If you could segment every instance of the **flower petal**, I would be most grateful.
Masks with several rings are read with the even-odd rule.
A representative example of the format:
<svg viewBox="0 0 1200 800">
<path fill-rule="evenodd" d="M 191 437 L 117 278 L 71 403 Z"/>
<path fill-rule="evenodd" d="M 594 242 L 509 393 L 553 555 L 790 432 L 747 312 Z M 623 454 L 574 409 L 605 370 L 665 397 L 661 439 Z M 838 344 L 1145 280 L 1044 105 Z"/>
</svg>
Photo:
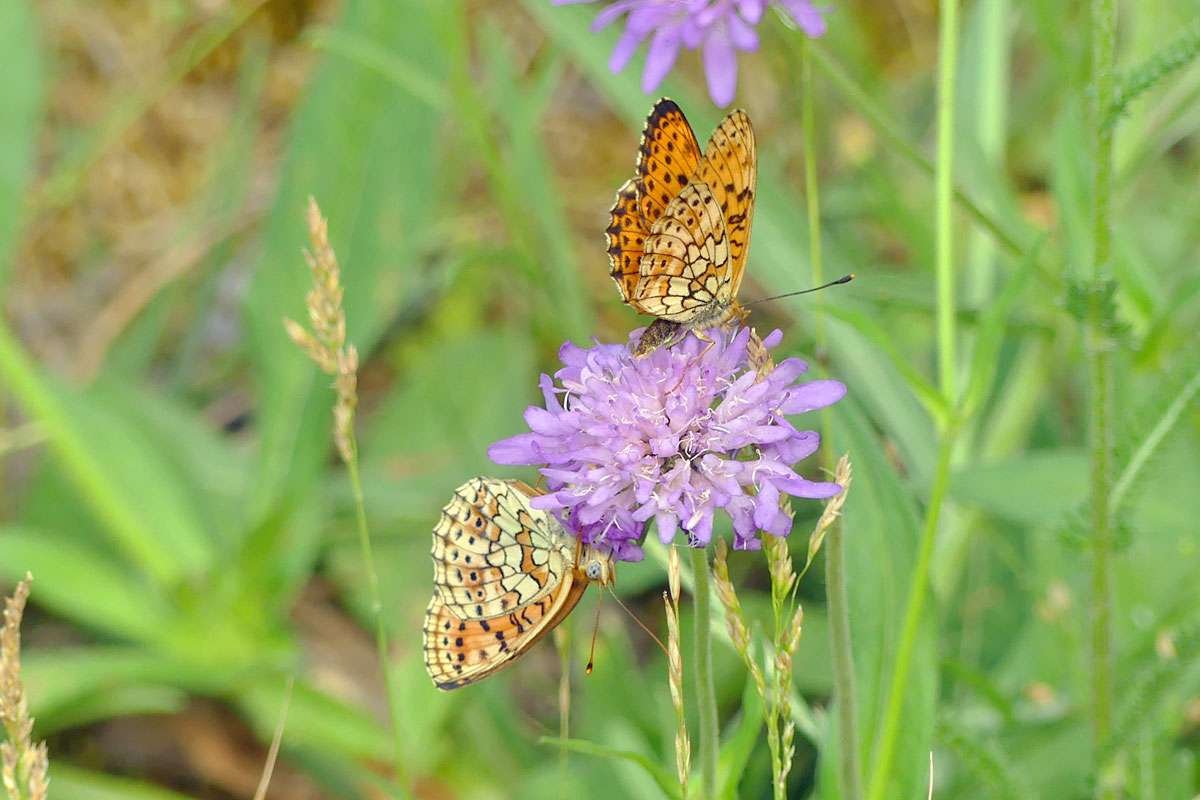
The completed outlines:
<svg viewBox="0 0 1200 800">
<path fill-rule="evenodd" d="M 718 24 L 710 31 L 703 44 L 703 60 L 710 97 L 718 107 L 727 107 L 733 100 L 736 92 L 737 72 L 737 64 L 735 50 L 723 25 Z"/>
<path fill-rule="evenodd" d="M 608 65 L 611 72 L 618 73 L 628 64 L 645 35 L 627 27 L 618 40 L 610 57 Z"/>
<path fill-rule="evenodd" d="M 616 20 L 622 15 L 636 7 L 638 0 L 621 0 L 602 9 L 593 21 L 591 27 L 592 32 L 597 31 L 607 26 Z M 589 2 L 591 0 L 567 0 L 568 3 Z"/>
<path fill-rule="evenodd" d="M 535 444 L 538 438 L 534 433 L 521 434 L 496 442 L 489 447 L 487 452 L 490 459 L 497 464 L 514 465 L 528 465 L 540 462 L 541 454 Z"/>
<path fill-rule="evenodd" d="M 765 10 L 767 3 L 763 0 L 736 0 L 737 9 L 742 18 L 747 22 L 752 25 L 758 24 Z M 577 2 L 580 0 L 573 0 Z"/>
<path fill-rule="evenodd" d="M 780 412 L 786 414 L 800 414 L 833 404 L 845 396 L 847 390 L 845 384 L 835 380 L 817 380 L 803 385 L 790 390 L 787 398 L 780 407 Z"/>
<path fill-rule="evenodd" d="M 677 530 L 678 522 L 677 517 L 670 512 L 660 511 L 655 517 L 655 523 L 659 539 L 664 544 L 669 544 L 673 539 Z"/>
<path fill-rule="evenodd" d="M 822 10 L 813 6 L 810 0 L 778 0 L 796 23 L 808 36 L 816 38 L 822 36 L 826 32 L 827 26 L 822 14 Z"/>
<path fill-rule="evenodd" d="M 816 482 L 810 481 L 798 476 L 780 481 L 780 488 L 792 496 L 813 499 L 827 499 L 837 495 L 843 490 L 839 484 L 830 482 Z"/>
<path fill-rule="evenodd" d="M 752 27 L 736 15 L 728 15 L 727 22 L 731 41 L 737 49 L 745 51 L 757 51 L 759 44 L 757 34 Z"/>
<path fill-rule="evenodd" d="M 676 24 L 662 27 L 656 32 L 649 47 L 642 78 L 642 90 L 647 93 L 653 92 L 667 75 L 676 60 L 682 41 L 681 27 Z"/>
</svg>

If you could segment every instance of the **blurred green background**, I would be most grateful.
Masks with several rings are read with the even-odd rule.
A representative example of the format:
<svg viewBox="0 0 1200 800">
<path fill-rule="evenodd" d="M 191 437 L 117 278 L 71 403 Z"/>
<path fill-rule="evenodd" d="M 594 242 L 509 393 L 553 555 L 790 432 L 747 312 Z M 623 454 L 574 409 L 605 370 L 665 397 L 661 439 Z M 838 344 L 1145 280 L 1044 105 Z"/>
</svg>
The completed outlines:
<svg viewBox="0 0 1200 800">
<path fill-rule="evenodd" d="M 253 794 L 291 674 L 297 679 L 271 798 L 389 797 L 391 743 L 349 485 L 329 442 L 329 385 L 286 338 L 280 320 L 304 317 L 304 201 L 318 198 L 342 263 L 350 337 L 363 355 L 359 428 L 368 513 L 380 569 L 403 727 L 405 781 L 420 798 L 661 797 L 655 782 L 633 760 L 561 753 L 537 739 L 558 734 L 558 658 L 549 641 L 502 675 L 449 695 L 434 691 L 421 665 L 420 624 L 432 588 L 428 533 L 451 489 L 473 474 L 533 476 L 489 465 L 486 445 L 523 429 L 521 414 L 564 339 L 619 341 L 641 321 L 622 305 L 608 277 L 602 234 L 613 190 L 630 175 L 649 98 L 638 89 L 640 61 L 618 76 L 605 68 L 616 31 L 588 32 L 596 8 L 452 0 L 5 0 L 0 17 L 0 293 L 0 582 L 35 574 L 23 665 L 38 736 L 49 739 L 53 798 L 246 798 Z M 1088 721 L 1085 368 L 1068 286 L 1090 258 L 1086 4 L 982 0 L 964 5 L 958 84 L 956 255 L 962 370 L 979 394 L 959 446 L 932 569 L 933 605 L 920 634 L 889 798 L 924 798 L 933 751 L 935 798 L 1085 798 L 1094 792 Z M 935 458 L 932 156 L 938 19 L 929 0 L 838 0 L 810 84 L 801 81 L 798 34 L 768 15 L 760 52 L 740 59 L 739 103 L 754 119 L 761 153 L 758 209 L 743 300 L 810 286 L 800 118 L 801 92 L 815 92 L 826 277 L 855 271 L 850 287 L 754 307 L 757 329 L 784 328 L 784 346 L 850 387 L 833 412 L 829 454 L 850 453 L 856 472 L 844 520 L 863 754 L 872 753 Z M 1190 798 L 1200 793 L 1200 338 L 1200 68 L 1188 65 L 1138 97 L 1117 124 L 1115 216 L 1119 540 L 1114 619 L 1118 689 L 1112 778 L 1130 798 Z M 613 605 L 592 592 L 574 616 L 572 736 L 643 756 L 672 773 L 674 725 L 662 653 Z M 822 569 L 800 585 L 807 616 L 795 677 L 798 740 L 791 795 L 837 798 Z M 726 797 L 768 798 L 770 761 L 740 661 L 723 643 L 716 652 Z M 1123 3 L 1119 61 L 1130 67 L 1155 54 L 1200 14 L 1196 0 Z M 661 547 L 621 569 L 619 591 L 652 628 L 663 631 Z M 681 103 L 703 140 L 717 119 L 692 54 L 661 90 Z M 767 583 L 761 555 L 735 554 L 733 574 L 751 616 L 764 616 Z M 595 603 L 601 602 L 597 670 L 582 676 Z M 796 554 L 820 506 L 797 506 Z M 815 352 L 813 319 L 827 327 L 828 348 Z"/>
</svg>

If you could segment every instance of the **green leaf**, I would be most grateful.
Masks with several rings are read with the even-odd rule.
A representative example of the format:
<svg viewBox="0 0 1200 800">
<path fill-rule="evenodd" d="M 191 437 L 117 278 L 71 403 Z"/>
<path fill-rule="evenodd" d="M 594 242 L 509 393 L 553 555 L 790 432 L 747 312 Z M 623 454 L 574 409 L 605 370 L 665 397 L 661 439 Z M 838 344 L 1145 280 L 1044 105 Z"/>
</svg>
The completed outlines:
<svg viewBox="0 0 1200 800">
<path fill-rule="evenodd" d="M 895 370 L 906 382 L 910 391 L 917 397 L 934 420 L 943 421 L 948 420 L 948 408 L 938 389 L 912 365 L 911 359 L 900 353 L 893 344 L 894 338 L 877 321 L 868 314 L 847 308 L 828 305 L 821 309 L 830 316 L 844 322 L 858 333 L 868 342 L 873 345 L 877 352 L 885 356 Z"/>
<path fill-rule="evenodd" d="M 174 618 L 174 612 L 154 586 L 146 583 L 102 551 L 53 531 L 14 527 L 0 527 L 0 573 L 12 580 L 20 579 L 29 570 L 35 577 L 34 601 L 76 623 L 108 634 L 146 642 L 161 641 Z"/>
<path fill-rule="evenodd" d="M 103 706 L 106 696 L 115 692 L 127 700 L 147 701 L 157 691 L 159 702 L 178 695 L 176 691 L 213 695 L 223 694 L 231 686 L 244 680 L 244 675 L 235 670 L 223 670 L 158 653 L 145 648 L 128 646 L 87 646 L 72 647 L 36 648 L 22 654 L 22 672 L 33 715 L 37 718 L 39 732 L 50 733 L 78 723 L 80 708 L 96 710 Z M 35 576 L 33 599 L 40 600 L 45 582 Z M 127 713 L 110 704 L 108 708 L 116 713 Z"/>
<path fill-rule="evenodd" d="M 433 519 L 453 488 L 474 474 L 520 474 L 492 464 L 485 453 L 494 441 L 519 433 L 524 426 L 520 417 L 526 405 L 537 397 L 536 369 L 533 360 L 533 344 L 528 335 L 518 330 L 493 328 L 433 341 L 415 352 L 398 388 L 366 424 L 362 438 L 363 470 L 368 482 L 366 493 L 372 517 Z"/>
<path fill-rule="evenodd" d="M 343 758 L 390 762 L 392 756 L 391 737 L 372 714 L 352 706 L 319 690 L 306 682 L 296 681 L 288 714 L 287 741 L 290 746 L 337 753 Z M 277 723 L 286 685 L 286 678 L 275 672 L 237 691 L 234 701 L 256 731 L 261 741 L 270 741 Z"/>
<path fill-rule="evenodd" d="M 0 297 L 7 280 L 10 251 L 24 215 L 23 205 L 27 186 L 35 165 L 37 135 L 40 125 L 43 102 L 41 43 L 31 4 L 23 0 L 10 0 L 0 15 L 0 52 L 4 53 L 5 78 L 0 84 L 0 175 Z"/>
<path fill-rule="evenodd" d="M 1184 380 L 1175 382 L 1177 387 L 1167 381 L 1167 391 L 1162 392 L 1158 402 L 1161 412 L 1151 417 L 1147 425 L 1134 431 L 1130 438 L 1136 445 L 1126 460 L 1118 475 L 1109 498 L 1110 513 L 1115 516 L 1122 510 L 1131 489 L 1135 486 L 1144 470 L 1200 392 L 1200 367 L 1190 373 L 1183 372 Z M 1184 367 L 1195 367 L 1200 360 L 1193 357 Z"/>
<path fill-rule="evenodd" d="M 139 431 L 153 450 L 161 456 L 185 500 L 207 535 L 220 542 L 235 542 L 240 532 L 240 510 L 250 475 L 250 461 L 244 449 L 233 446 L 231 440 L 212 427 L 194 409 L 150 387 L 102 377 L 88 393 L 105 407 L 137 410 Z"/>
<path fill-rule="evenodd" d="M 1010 314 L 1025 288 L 1036 267 L 1044 240 L 1040 240 L 1021 261 L 1012 275 L 1008 277 L 998 297 L 988 305 L 979 325 L 969 367 L 967 387 L 963 396 L 962 418 L 967 419 L 972 418 L 990 392 L 995 378 L 1000 351 L 1004 340 Z"/>
<path fill-rule="evenodd" d="M 539 743 L 561 748 L 571 751 L 608 759 L 625 761 L 641 768 L 653 779 L 665 796 L 669 798 L 680 798 L 680 790 L 677 777 L 644 755 L 633 751 L 615 749 L 584 740 L 541 737 Z"/>
<path fill-rule="evenodd" d="M 1172 73 L 1188 65 L 1200 55 L 1200 18 L 1197 18 L 1172 41 L 1160 49 L 1152 56 L 1122 77 L 1116 96 L 1103 124 L 1110 126 L 1116 123 L 1126 112 L 1129 104 L 1139 96 L 1152 88 Z"/>
<path fill-rule="evenodd" d="M 1025 798 L 1033 796 L 1022 779 L 1018 770 L 1014 769 L 1009 760 L 988 737 L 981 737 L 944 717 L 938 724 L 938 738 L 966 769 L 973 794 L 982 789 L 986 796 L 998 798 Z"/>
<path fill-rule="evenodd" d="M 747 679 L 744 686 L 737 721 L 729 726 L 719 751 L 718 775 L 719 799 L 724 800 L 738 800 L 737 789 L 764 725 L 762 701 L 752 680 Z"/>
<path fill-rule="evenodd" d="M 106 774 L 78 767 L 52 757 L 50 768 L 51 786 L 50 793 L 54 800 L 188 800 L 187 796 L 138 780 Z"/>
<path fill-rule="evenodd" d="M 999 463 L 970 466 L 957 471 L 952 478 L 951 495 L 960 502 L 974 504 L 987 511 L 1023 525 L 1053 524 L 1059 517 L 1078 506 L 1087 495 L 1087 459 L 1085 453 L 1062 447 L 1052 450 L 1031 452 Z"/>
<path fill-rule="evenodd" d="M 64 472 L 97 519 L 103 524 L 117 549 L 137 568 L 159 584 L 172 584 L 187 574 L 204 573 L 212 558 L 211 544 L 194 507 L 183 488 L 180 477 L 164 458 L 146 439 L 136 420 L 136 409 L 106 404 L 101 397 L 73 392 L 60 386 L 52 377 L 42 375 L 6 327 L 0 324 L 0 377 L 30 416 L 40 422 Z"/>
</svg>

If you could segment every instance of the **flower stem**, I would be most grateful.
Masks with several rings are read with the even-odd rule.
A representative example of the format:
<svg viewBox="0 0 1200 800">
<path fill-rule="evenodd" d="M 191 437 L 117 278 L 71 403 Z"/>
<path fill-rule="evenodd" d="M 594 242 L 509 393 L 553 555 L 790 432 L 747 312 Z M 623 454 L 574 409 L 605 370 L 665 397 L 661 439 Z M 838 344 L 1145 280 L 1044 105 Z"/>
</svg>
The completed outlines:
<svg viewBox="0 0 1200 800">
<path fill-rule="evenodd" d="M 950 408 L 957 404 L 955 340 L 955 301 L 952 239 L 954 98 L 955 72 L 957 57 L 957 0 L 943 0 L 940 7 L 938 122 L 938 149 L 935 181 L 936 263 L 936 284 L 939 384 L 944 401 Z M 908 597 L 901 635 L 889 689 L 882 731 L 877 747 L 868 788 L 868 800 L 883 800 L 891 779 L 890 774 L 913 654 L 929 587 L 929 573 L 940 514 L 949 487 L 952 458 L 960 422 L 956 411 L 941 429 L 938 458 Z"/>
<path fill-rule="evenodd" d="M 1112 730 L 1113 686 L 1113 662 L 1111 628 L 1112 600 L 1111 558 L 1113 546 L 1113 522 L 1109 497 L 1112 484 L 1112 351 L 1108 336 L 1103 281 L 1108 277 L 1111 254 L 1110 204 L 1113 169 L 1112 162 L 1113 126 L 1105 124 L 1113 102 L 1116 10 L 1114 0 L 1092 0 L 1091 9 L 1093 128 L 1093 227 L 1094 247 L 1085 333 L 1089 384 L 1089 438 L 1091 469 L 1092 574 L 1091 579 L 1091 705 L 1097 798 L 1117 798 L 1119 788 L 1104 781 L 1104 755 Z"/>
<path fill-rule="evenodd" d="M 701 776 L 701 788 L 700 797 L 709 800 L 716 796 L 719 741 L 719 721 L 712 666 L 712 640 L 710 628 L 710 614 L 711 598 L 709 572 L 706 549 L 689 547 L 691 551 L 694 581 L 695 619 L 695 681 L 699 719 L 699 756 Z"/>
<path fill-rule="evenodd" d="M 375 624 L 375 636 L 379 663 L 384 675 L 389 714 L 393 736 L 395 780 L 402 787 L 407 787 L 407 778 L 403 760 L 403 744 L 395 684 L 390 662 L 389 648 L 382 610 L 381 594 L 366 517 L 363 491 L 359 473 L 356 441 L 352 440 L 350 457 L 346 459 L 356 510 L 357 529 L 361 552 L 367 574 L 371 609 Z M 408 796 L 408 791 L 403 789 L 400 796 Z"/>
<path fill-rule="evenodd" d="M 861 796 L 861 772 L 856 715 L 856 702 L 842 531 L 842 526 L 839 520 L 828 531 L 826 541 L 826 586 L 838 735 L 842 797 L 846 800 L 858 800 Z M 823 284 L 822 245 L 820 223 L 819 175 L 817 165 L 812 58 L 812 47 L 806 38 L 801 47 L 802 105 L 801 109 L 806 200 L 812 282 L 814 286 Z M 826 334 L 823 316 L 817 314 L 813 322 L 817 353 L 825 355 Z M 829 442 L 832 429 L 829 410 L 822 411 L 822 441 Z M 828 448 L 827 444 L 822 457 L 828 469 Z"/>
</svg>

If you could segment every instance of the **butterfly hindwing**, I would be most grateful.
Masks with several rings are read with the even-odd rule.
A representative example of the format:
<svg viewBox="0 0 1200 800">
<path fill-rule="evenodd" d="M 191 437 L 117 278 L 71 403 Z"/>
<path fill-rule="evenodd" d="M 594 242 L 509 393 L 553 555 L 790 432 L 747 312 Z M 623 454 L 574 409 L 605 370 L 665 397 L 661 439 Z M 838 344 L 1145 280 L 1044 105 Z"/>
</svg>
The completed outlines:
<svg viewBox="0 0 1200 800">
<path fill-rule="evenodd" d="M 702 317 L 713 305 L 733 302 L 729 245 L 724 216 L 713 192 L 707 183 L 697 181 L 690 184 L 676 196 L 653 227 L 640 263 L 640 277 L 632 301 L 638 310 L 669 321 L 687 323 Z"/>
<path fill-rule="evenodd" d="M 459 619 L 487 618 L 527 605 L 549 594 L 563 579 L 570 567 L 557 539 L 558 525 L 546 512 L 531 508 L 528 494 L 515 483 L 476 477 L 459 487 L 451 500 L 444 508 L 434 529 L 432 552 L 436 596 Z"/>
<path fill-rule="evenodd" d="M 628 303 L 640 277 L 639 265 L 648 231 L 639 209 L 636 179 L 630 179 L 619 189 L 610 213 L 610 224 L 605 233 L 611 269 L 609 274 L 617 284 L 624 301 Z"/>
<path fill-rule="evenodd" d="M 586 581 L 574 581 L 569 573 L 563 582 L 554 587 L 552 593 L 513 611 L 491 617 L 465 620 L 456 616 L 436 593 L 432 599 L 426 614 L 424 631 L 424 655 L 427 672 L 438 688 L 448 690 L 479 681 L 507 665 L 526 652 L 543 636 L 561 622 L 577 604 L 586 586 Z"/>
</svg>

